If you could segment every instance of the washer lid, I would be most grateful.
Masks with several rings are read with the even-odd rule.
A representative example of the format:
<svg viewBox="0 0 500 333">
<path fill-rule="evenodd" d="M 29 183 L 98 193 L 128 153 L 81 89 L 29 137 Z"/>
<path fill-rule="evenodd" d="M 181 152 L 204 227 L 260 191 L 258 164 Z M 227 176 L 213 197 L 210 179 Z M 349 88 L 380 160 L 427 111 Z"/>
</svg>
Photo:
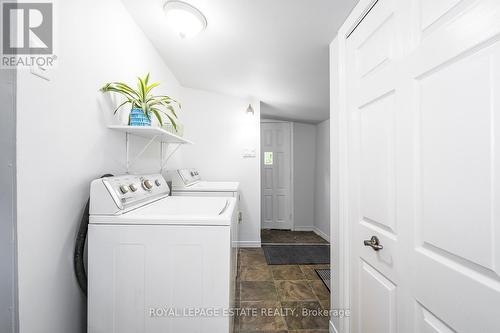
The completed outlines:
<svg viewBox="0 0 500 333">
<path fill-rule="evenodd" d="M 117 216 L 104 216 L 95 215 L 90 217 L 90 223 L 95 224 L 126 224 L 149 225 L 153 224 L 168 225 L 230 225 L 231 221 L 236 205 L 236 200 L 233 198 L 211 197 L 167 197 L 150 204 Z"/>
<path fill-rule="evenodd" d="M 173 186 L 173 191 L 186 192 L 234 192 L 238 191 L 239 187 L 239 182 L 220 182 L 204 181 L 200 181 L 190 186 Z"/>
</svg>

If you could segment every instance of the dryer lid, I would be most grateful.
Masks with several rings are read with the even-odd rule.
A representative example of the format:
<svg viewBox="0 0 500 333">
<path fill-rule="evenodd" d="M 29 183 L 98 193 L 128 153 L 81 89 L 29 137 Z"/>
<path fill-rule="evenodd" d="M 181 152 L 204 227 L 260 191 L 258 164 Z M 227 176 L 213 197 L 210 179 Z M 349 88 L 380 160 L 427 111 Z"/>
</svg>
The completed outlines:
<svg viewBox="0 0 500 333">
<path fill-rule="evenodd" d="M 198 181 L 198 182 L 187 187 L 181 186 L 173 186 L 173 191 L 176 192 L 237 192 L 239 189 L 239 182 L 222 182 L 202 181 Z"/>
</svg>

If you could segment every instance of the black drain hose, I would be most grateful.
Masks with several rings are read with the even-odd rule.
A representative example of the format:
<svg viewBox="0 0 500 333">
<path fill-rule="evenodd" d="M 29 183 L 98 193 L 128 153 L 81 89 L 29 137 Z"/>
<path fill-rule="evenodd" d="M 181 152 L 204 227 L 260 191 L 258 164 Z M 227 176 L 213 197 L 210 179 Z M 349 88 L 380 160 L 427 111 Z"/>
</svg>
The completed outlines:
<svg viewBox="0 0 500 333">
<path fill-rule="evenodd" d="M 84 259 L 84 252 L 88 229 L 89 219 L 89 213 L 90 197 L 87 201 L 81 220 L 79 229 L 76 240 L 74 255 L 74 268 L 76 277 L 80 288 L 85 295 L 87 295 L 87 275 L 85 270 Z M 110 174 L 106 174 L 100 177 L 102 178 L 109 177 L 114 177 Z"/>
</svg>

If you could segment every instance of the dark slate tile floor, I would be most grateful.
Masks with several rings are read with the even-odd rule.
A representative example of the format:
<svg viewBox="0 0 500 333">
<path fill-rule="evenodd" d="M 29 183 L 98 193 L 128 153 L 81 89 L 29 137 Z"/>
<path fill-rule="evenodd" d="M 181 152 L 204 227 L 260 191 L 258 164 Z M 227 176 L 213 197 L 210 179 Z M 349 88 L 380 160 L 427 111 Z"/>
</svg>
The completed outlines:
<svg viewBox="0 0 500 333">
<path fill-rule="evenodd" d="M 328 333 L 329 318 L 324 314 L 324 310 L 330 310 L 330 293 L 313 269 L 318 268 L 329 268 L 329 265 L 267 265 L 263 252 L 261 248 L 241 248 L 239 254 L 238 266 L 237 296 L 236 305 L 243 309 L 254 309 L 255 313 L 248 310 L 235 318 L 235 333 Z M 316 313 L 323 310 L 323 315 L 304 315 L 308 313 Z"/>
</svg>

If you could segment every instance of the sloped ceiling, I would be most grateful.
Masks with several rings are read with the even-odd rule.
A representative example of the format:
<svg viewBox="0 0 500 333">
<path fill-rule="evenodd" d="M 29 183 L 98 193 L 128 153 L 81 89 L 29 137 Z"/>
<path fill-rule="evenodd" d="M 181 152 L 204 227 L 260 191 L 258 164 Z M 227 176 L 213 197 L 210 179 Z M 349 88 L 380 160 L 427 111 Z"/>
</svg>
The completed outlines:
<svg viewBox="0 0 500 333">
<path fill-rule="evenodd" d="M 263 102 L 261 110 L 264 116 L 310 122 L 318 122 L 329 118 L 329 57 L 328 46 L 342 23 L 355 5 L 358 0 L 186 0 L 204 13 L 208 21 L 208 28 L 195 38 L 183 40 L 177 37 L 167 24 L 162 8 L 164 0 L 122 0 L 132 16 L 158 50 L 182 85 L 236 96 L 257 98 Z"/>
</svg>

